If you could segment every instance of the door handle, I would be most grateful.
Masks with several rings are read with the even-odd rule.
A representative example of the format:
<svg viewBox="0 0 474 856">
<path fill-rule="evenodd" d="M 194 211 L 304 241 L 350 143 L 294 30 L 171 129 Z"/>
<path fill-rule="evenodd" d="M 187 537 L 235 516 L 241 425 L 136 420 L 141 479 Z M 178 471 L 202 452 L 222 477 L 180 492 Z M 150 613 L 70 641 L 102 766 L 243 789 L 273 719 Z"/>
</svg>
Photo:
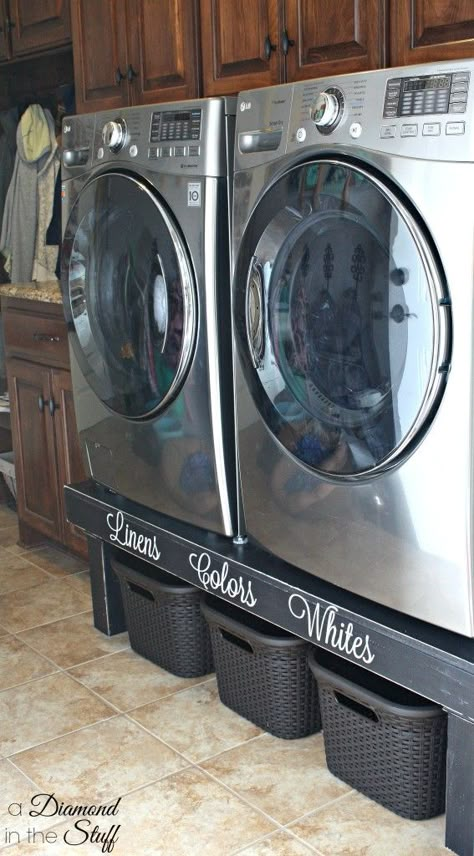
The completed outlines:
<svg viewBox="0 0 474 856">
<path fill-rule="evenodd" d="M 134 70 L 132 65 L 130 64 L 129 63 L 127 70 L 127 79 L 129 83 L 132 83 L 134 79 L 138 76 L 138 73 Z"/>
<path fill-rule="evenodd" d="M 50 398 L 49 403 L 49 411 L 51 416 L 53 416 L 56 409 L 56 405 L 54 399 L 52 398 Z"/>
<path fill-rule="evenodd" d="M 270 60 L 272 51 L 276 51 L 276 45 L 272 43 L 268 33 L 264 40 L 264 52 L 265 58 L 268 62 Z"/>
<path fill-rule="evenodd" d="M 122 74 L 120 67 L 117 67 L 116 71 L 115 72 L 115 84 L 120 87 L 122 79 L 126 79 L 124 74 Z"/>
<path fill-rule="evenodd" d="M 290 47 L 295 45 L 295 41 L 289 38 L 286 28 L 282 31 L 281 43 L 282 51 L 285 56 L 287 55 Z"/>
<path fill-rule="evenodd" d="M 38 397 L 38 405 L 39 411 L 42 413 L 44 411 L 44 407 L 45 403 L 42 395 L 41 393 Z"/>
</svg>

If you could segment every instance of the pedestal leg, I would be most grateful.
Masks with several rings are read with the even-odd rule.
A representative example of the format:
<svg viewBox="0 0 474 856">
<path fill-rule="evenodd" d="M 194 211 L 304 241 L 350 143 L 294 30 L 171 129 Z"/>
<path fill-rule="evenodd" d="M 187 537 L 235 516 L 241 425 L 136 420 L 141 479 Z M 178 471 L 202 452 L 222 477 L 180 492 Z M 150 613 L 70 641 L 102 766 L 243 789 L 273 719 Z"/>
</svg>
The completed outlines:
<svg viewBox="0 0 474 856">
<path fill-rule="evenodd" d="M 95 627 L 105 634 L 112 635 L 123 632 L 126 628 L 122 599 L 119 582 L 110 565 L 110 546 L 106 543 L 97 538 L 88 536 L 89 557 L 94 620 Z"/>
<path fill-rule="evenodd" d="M 446 811 L 446 846 L 461 856 L 474 856 L 474 723 L 450 713 L 448 719 L 447 780 Z"/>
</svg>

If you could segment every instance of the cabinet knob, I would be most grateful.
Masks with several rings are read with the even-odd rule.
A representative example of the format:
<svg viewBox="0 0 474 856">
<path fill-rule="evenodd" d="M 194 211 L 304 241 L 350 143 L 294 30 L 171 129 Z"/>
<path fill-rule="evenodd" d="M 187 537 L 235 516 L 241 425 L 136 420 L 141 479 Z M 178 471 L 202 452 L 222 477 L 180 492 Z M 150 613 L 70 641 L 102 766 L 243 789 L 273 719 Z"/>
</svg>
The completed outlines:
<svg viewBox="0 0 474 856">
<path fill-rule="evenodd" d="M 271 42 L 269 35 L 267 35 L 264 40 L 264 52 L 265 58 L 268 62 L 270 60 L 272 51 L 276 51 L 276 45 Z"/>
<path fill-rule="evenodd" d="M 40 394 L 38 398 L 38 407 L 40 412 L 42 413 L 44 410 L 44 405 L 45 403 L 42 394 Z"/>
<path fill-rule="evenodd" d="M 138 73 L 136 72 L 131 64 L 129 64 L 127 70 L 127 79 L 129 83 L 132 83 L 134 79 L 138 76 Z"/>
<path fill-rule="evenodd" d="M 281 43 L 282 51 L 285 56 L 287 55 L 290 47 L 295 45 L 295 41 L 289 38 L 286 28 L 282 32 Z"/>
<path fill-rule="evenodd" d="M 117 86 L 120 86 L 122 80 L 126 78 L 124 74 L 122 74 L 120 67 L 117 67 L 116 71 L 115 72 L 115 82 Z"/>
</svg>

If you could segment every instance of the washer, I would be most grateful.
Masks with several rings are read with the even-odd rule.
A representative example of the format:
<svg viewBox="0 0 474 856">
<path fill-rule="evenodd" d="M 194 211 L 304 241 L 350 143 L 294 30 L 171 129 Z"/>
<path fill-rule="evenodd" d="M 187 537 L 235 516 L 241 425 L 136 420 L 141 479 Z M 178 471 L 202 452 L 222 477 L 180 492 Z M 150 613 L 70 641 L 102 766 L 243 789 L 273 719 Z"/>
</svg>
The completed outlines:
<svg viewBox="0 0 474 856">
<path fill-rule="evenodd" d="M 230 178 L 235 122 L 235 99 L 216 98 L 189 102 L 147 106 L 67 118 L 63 125 L 63 220 L 62 285 L 69 337 L 75 409 L 86 468 L 93 479 L 124 497 L 178 519 L 229 536 L 236 531 L 236 486 L 230 306 Z"/>
<path fill-rule="evenodd" d="M 239 450 L 244 507 L 248 533 L 268 550 L 299 568 L 371 600 L 467 636 L 474 636 L 473 567 L 473 534 L 474 126 L 474 62 L 468 60 L 342 76 L 241 93 L 238 101 L 235 156 L 233 244 L 234 260 L 233 308 L 238 355 L 237 396 Z"/>
</svg>

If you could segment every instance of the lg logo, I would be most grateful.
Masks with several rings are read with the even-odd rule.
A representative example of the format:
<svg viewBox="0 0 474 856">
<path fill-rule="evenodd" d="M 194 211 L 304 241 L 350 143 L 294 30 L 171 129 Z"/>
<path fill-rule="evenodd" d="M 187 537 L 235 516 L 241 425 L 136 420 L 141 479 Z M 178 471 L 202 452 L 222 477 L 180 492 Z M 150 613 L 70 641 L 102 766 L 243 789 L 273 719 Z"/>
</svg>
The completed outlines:
<svg viewBox="0 0 474 856">
<path fill-rule="evenodd" d="M 68 133 L 71 132 L 72 128 L 70 125 L 64 124 L 63 129 L 64 133 Z"/>
<path fill-rule="evenodd" d="M 252 105 L 250 101 L 246 102 L 242 101 L 244 102 L 241 102 L 240 107 L 241 112 L 243 112 L 247 110 L 250 110 Z"/>
</svg>

